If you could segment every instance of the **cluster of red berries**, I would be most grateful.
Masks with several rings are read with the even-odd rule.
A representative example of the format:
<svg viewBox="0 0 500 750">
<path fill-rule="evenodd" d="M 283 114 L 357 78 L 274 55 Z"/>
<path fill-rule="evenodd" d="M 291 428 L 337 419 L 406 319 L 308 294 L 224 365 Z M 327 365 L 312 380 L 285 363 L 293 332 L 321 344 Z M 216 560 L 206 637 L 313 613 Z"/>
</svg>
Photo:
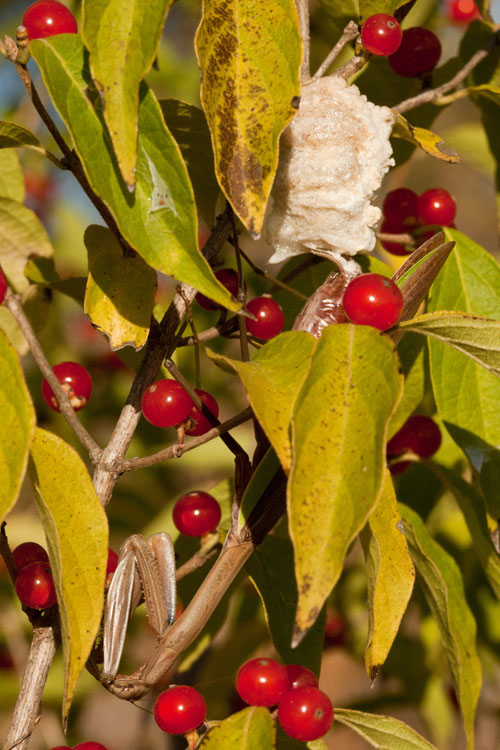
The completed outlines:
<svg viewBox="0 0 500 750">
<path fill-rule="evenodd" d="M 282 665 L 272 659 L 257 658 L 248 661 L 240 668 L 236 680 L 236 689 L 242 700 L 250 705 L 268 707 L 278 705 L 278 719 L 284 731 L 293 738 L 302 741 L 311 741 L 322 737 L 329 729 L 333 721 L 334 711 L 330 700 L 327 695 L 318 689 L 316 677 L 310 670 L 299 665 Z M 154 706 L 155 721 L 162 730 L 171 734 L 185 734 L 194 730 L 202 724 L 206 716 L 206 707 L 204 699 L 196 689 L 188 686 L 175 686 L 161 693 Z"/>
<path fill-rule="evenodd" d="M 392 460 L 406 452 L 410 451 L 421 458 L 428 458 L 435 454 L 441 445 L 442 436 L 438 425 L 428 416 L 415 414 L 409 417 L 402 427 L 388 442 L 386 451 L 390 462 L 389 467 L 392 475 L 402 473 L 411 465 L 411 461 L 396 461 Z"/>
<path fill-rule="evenodd" d="M 45 609 L 56 604 L 57 600 L 48 554 L 42 546 L 34 542 L 26 542 L 13 549 L 13 555 L 17 568 L 17 575 L 15 584 L 16 592 L 23 605 L 35 609 Z"/>
<path fill-rule="evenodd" d="M 441 55 L 441 45 L 439 40 L 433 32 L 423 27 L 413 27 L 403 32 L 396 18 L 388 14 L 383 13 L 373 15 L 366 19 L 361 30 L 361 40 L 366 50 L 377 56 L 387 56 L 392 69 L 402 77 L 417 77 L 428 74 L 437 64 Z"/>
<path fill-rule="evenodd" d="M 382 210 L 384 218 L 380 231 L 388 234 L 411 233 L 420 227 L 429 225 L 452 226 L 456 215 L 456 205 L 452 195 L 442 188 L 431 188 L 420 195 L 407 188 L 399 188 L 388 193 L 384 201 Z M 390 253 L 396 255 L 406 255 L 412 252 L 400 243 L 382 241 L 383 247 Z"/>
<path fill-rule="evenodd" d="M 193 436 L 202 435 L 211 429 L 212 425 L 206 416 L 194 403 L 190 396 L 177 381 L 170 379 L 162 379 L 152 384 L 145 392 L 142 399 L 142 409 L 144 417 L 152 424 L 157 427 L 167 427 L 184 425 L 186 434 Z M 218 418 L 219 409 L 216 399 L 209 393 L 201 389 L 194 389 L 202 402 L 215 418 Z"/>
<path fill-rule="evenodd" d="M 255 297 L 247 303 L 246 308 L 256 319 L 246 318 L 246 325 L 248 333 L 261 340 L 268 340 L 276 336 L 282 331 L 284 324 L 284 317 L 282 309 L 279 304 L 269 297 Z M 238 291 L 238 273 L 230 268 L 222 268 L 215 272 L 215 278 L 230 292 L 233 297 L 237 297 Z M 205 310 L 223 309 L 219 305 L 200 293 L 195 298 L 198 304 Z"/>
</svg>

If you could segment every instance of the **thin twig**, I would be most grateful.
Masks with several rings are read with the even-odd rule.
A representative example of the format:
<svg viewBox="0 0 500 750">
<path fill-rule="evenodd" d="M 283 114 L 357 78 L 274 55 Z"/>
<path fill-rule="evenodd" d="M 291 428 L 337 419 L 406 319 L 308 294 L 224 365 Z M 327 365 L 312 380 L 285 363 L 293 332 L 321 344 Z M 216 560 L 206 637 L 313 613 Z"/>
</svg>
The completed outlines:
<svg viewBox="0 0 500 750">
<path fill-rule="evenodd" d="M 205 552 L 198 551 L 185 563 L 176 570 L 176 580 L 178 581 L 198 569 L 204 566 L 211 558 L 215 556 L 219 550 L 216 546 Z"/>
<path fill-rule="evenodd" d="M 235 252 L 238 275 L 238 300 L 244 309 L 247 297 L 246 292 L 246 285 L 244 280 L 241 257 L 235 218 L 234 213 L 228 204 L 228 209 L 230 213 L 232 232 L 232 242 Z M 243 316 L 238 316 L 238 325 L 240 337 L 240 351 L 242 361 L 250 361 L 247 330 L 246 325 L 246 321 Z"/>
<path fill-rule="evenodd" d="M 415 245 L 415 239 L 412 235 L 407 233 L 397 234 L 386 233 L 380 232 L 376 232 L 376 238 L 382 242 L 392 242 L 402 244 L 408 244 Z"/>
<path fill-rule="evenodd" d="M 23 84 L 37 112 L 64 155 L 62 166 L 66 167 L 72 172 L 91 201 L 107 225 L 117 238 L 122 246 L 128 247 L 121 234 L 114 218 L 106 205 L 90 186 L 82 164 L 76 153 L 69 147 L 44 105 L 37 91 L 26 66 L 16 61 L 16 52 L 9 47 L 9 58 L 14 64 L 19 77 Z"/>
<path fill-rule="evenodd" d="M 339 55 L 348 42 L 355 40 L 359 34 L 359 29 L 357 24 L 352 19 L 346 26 L 341 37 L 321 64 L 312 77 L 314 79 L 320 78 L 325 74 L 331 65 Z"/>
<path fill-rule="evenodd" d="M 199 396 L 192 387 L 173 362 L 169 359 L 165 361 L 165 365 L 171 374 L 182 386 L 191 398 L 197 407 L 207 419 L 213 427 L 218 427 L 222 424 L 218 419 L 203 402 Z M 230 435 L 225 433 L 219 433 L 219 436 L 226 446 L 236 457 L 241 456 L 246 456 L 248 461 L 247 453 L 238 442 Z"/>
<path fill-rule="evenodd" d="M 180 457 L 185 453 L 218 437 L 252 418 L 253 414 L 252 409 L 248 408 L 219 425 L 213 428 L 203 435 L 194 438 L 187 443 L 172 445 L 165 449 L 154 454 L 144 457 L 125 460 L 119 465 L 119 471 L 124 472 L 136 469 L 143 468 L 171 459 Z"/>
<path fill-rule="evenodd" d="M 493 46 L 492 42 L 487 49 L 478 50 L 457 74 L 447 82 L 436 88 L 427 90 L 398 104 L 392 108 L 394 112 L 402 113 L 426 103 L 431 102 L 459 85 L 480 62 L 487 57 Z"/>
<path fill-rule="evenodd" d="M 220 336 L 229 336 L 230 334 L 235 332 L 238 326 L 237 316 L 234 317 L 221 323 L 219 323 L 201 332 L 197 333 L 197 341 L 202 342 L 209 341 Z M 180 338 L 177 344 L 178 347 L 191 346 L 195 344 L 195 338 L 192 336 Z"/>
<path fill-rule="evenodd" d="M 271 282 L 277 287 L 281 288 L 303 300 L 308 300 L 307 296 L 287 284 L 283 281 L 259 268 L 240 247 L 239 251 L 241 255 L 250 266 L 254 273 Z"/>
<path fill-rule="evenodd" d="M 15 319 L 23 334 L 29 346 L 36 363 L 53 391 L 58 403 L 60 411 L 82 444 L 86 448 L 93 463 L 98 463 L 102 454 L 102 450 L 78 419 L 66 392 L 55 376 L 29 321 L 24 313 L 20 297 L 9 289 L 6 296 L 5 304 Z"/>
<path fill-rule="evenodd" d="M 4 747 L 8 750 L 12 748 L 19 750 L 24 750 L 28 747 L 32 732 L 39 720 L 41 709 L 41 698 L 47 677 L 57 646 L 57 641 L 53 627 L 40 627 L 34 629 L 30 652 L 24 673 L 21 688 L 11 720 Z"/>
<path fill-rule="evenodd" d="M 334 76 L 341 77 L 347 81 L 351 77 L 360 71 L 368 61 L 369 55 L 365 50 L 363 50 L 359 55 L 355 55 L 348 60 L 345 64 L 335 71 Z"/>
<path fill-rule="evenodd" d="M 309 16 L 309 0 L 295 0 L 296 4 L 299 21 L 299 26 L 303 47 L 303 55 L 301 67 L 301 82 L 307 82 L 310 78 L 310 39 Z"/>
<path fill-rule="evenodd" d="M 177 286 L 177 292 L 183 297 L 186 309 L 186 317 L 192 332 L 192 337 L 195 349 L 195 384 L 197 388 L 201 388 L 201 377 L 200 354 L 199 340 L 197 330 L 194 321 L 191 304 L 185 295 L 181 285 Z"/>
</svg>

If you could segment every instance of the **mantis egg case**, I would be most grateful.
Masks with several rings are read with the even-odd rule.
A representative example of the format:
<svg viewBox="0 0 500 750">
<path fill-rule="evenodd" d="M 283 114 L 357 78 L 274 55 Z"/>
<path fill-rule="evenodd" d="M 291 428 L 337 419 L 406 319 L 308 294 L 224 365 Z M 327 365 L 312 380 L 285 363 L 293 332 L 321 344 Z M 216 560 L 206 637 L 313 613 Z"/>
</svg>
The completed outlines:
<svg viewBox="0 0 500 750">
<path fill-rule="evenodd" d="M 389 140 L 394 116 L 389 108 L 378 106 L 368 101 L 355 85 L 348 85 L 341 77 L 331 76 L 318 79 L 303 85 L 298 113 L 281 136 L 279 165 L 264 226 L 264 237 L 275 251 L 269 262 L 280 262 L 294 255 L 309 251 L 316 251 L 348 268 L 350 264 L 343 261 L 343 256 L 352 256 L 359 252 L 372 250 L 375 244 L 375 229 L 381 214 L 380 209 L 370 203 L 389 167 L 394 164 Z"/>
</svg>

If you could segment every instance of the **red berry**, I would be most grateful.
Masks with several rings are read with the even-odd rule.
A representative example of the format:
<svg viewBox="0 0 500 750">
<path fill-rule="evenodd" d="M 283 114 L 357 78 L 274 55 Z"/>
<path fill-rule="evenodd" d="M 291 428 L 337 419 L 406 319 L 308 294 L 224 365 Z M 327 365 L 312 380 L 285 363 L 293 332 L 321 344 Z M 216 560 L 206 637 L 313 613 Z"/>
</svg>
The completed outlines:
<svg viewBox="0 0 500 750">
<path fill-rule="evenodd" d="M 233 297 L 237 297 L 238 291 L 238 274 L 235 270 L 228 268 L 222 268 L 215 272 L 215 276 L 218 280 L 230 293 Z M 209 310 L 222 309 L 222 306 L 214 302 L 209 298 L 199 292 L 195 298 L 197 303 L 205 310 Z"/>
<path fill-rule="evenodd" d="M 199 436 L 204 434 L 213 427 L 212 425 L 204 414 L 193 404 L 188 418 L 192 421 L 193 425 L 190 429 L 186 429 L 186 434 L 192 436 Z M 195 389 L 195 391 L 205 405 L 212 413 L 214 417 L 218 417 L 219 409 L 216 399 L 209 393 L 201 389 Z"/>
<path fill-rule="evenodd" d="M 387 330 L 396 324 L 400 317 L 403 306 L 403 296 L 396 284 L 390 279 L 375 273 L 370 273 L 355 277 L 346 288 L 343 299 L 344 309 L 350 321 L 356 324 L 370 325 L 381 330 Z"/>
<path fill-rule="evenodd" d="M 479 10 L 474 0 L 453 0 L 449 6 L 448 11 L 448 15 L 453 20 L 460 23 L 468 23 L 479 18 L 480 14 Z"/>
<path fill-rule="evenodd" d="M 117 567 L 118 563 L 118 554 L 112 549 L 108 547 L 108 555 L 106 571 L 106 579 L 110 574 L 114 573 Z"/>
<path fill-rule="evenodd" d="M 450 194 L 445 190 L 440 188 L 434 188 L 428 190 L 421 195 L 418 200 L 418 214 L 421 221 L 424 225 L 429 225 L 437 224 L 441 226 L 449 226 L 452 224 L 456 214 L 456 205 L 454 200 Z"/>
<path fill-rule="evenodd" d="M 195 729 L 204 722 L 206 714 L 206 704 L 200 693 L 190 686 L 182 685 L 170 688 L 159 695 L 154 706 L 154 716 L 157 724 L 162 730 L 171 734 L 185 734 Z"/>
<path fill-rule="evenodd" d="M 289 689 L 288 676 L 285 667 L 274 660 L 266 658 L 256 658 L 248 661 L 240 667 L 236 680 L 236 688 L 241 699 L 250 705 L 257 706 L 271 706 L 277 704 Z"/>
<path fill-rule="evenodd" d="M 142 397 L 142 409 L 144 417 L 152 424 L 158 427 L 170 427 L 179 424 L 185 420 L 190 413 L 193 403 L 189 395 L 176 380 L 164 379 L 151 384 Z"/>
<path fill-rule="evenodd" d="M 284 325 L 284 316 L 280 305 L 270 298 L 266 297 L 257 297 L 247 303 L 247 310 L 255 316 L 257 320 L 252 320 L 246 317 L 246 326 L 249 333 L 257 338 L 264 340 L 270 339 L 280 333 Z"/>
<path fill-rule="evenodd" d="M 15 587 L 18 596 L 23 605 L 36 609 L 44 609 L 52 606 L 57 603 L 56 593 L 50 567 L 47 563 L 39 562 L 34 562 L 21 569 L 17 577 Z"/>
<path fill-rule="evenodd" d="M 398 50 L 389 56 L 389 63 L 394 71 L 401 76 L 408 77 L 417 77 L 430 71 L 437 65 L 441 55 L 441 45 L 436 35 L 428 29 L 421 27 L 413 27 L 404 31 L 401 43 Z"/>
<path fill-rule="evenodd" d="M 49 558 L 47 552 L 42 546 L 34 542 L 26 542 L 17 546 L 13 551 L 13 556 L 17 566 L 18 570 L 20 570 L 30 564 L 36 562 L 49 563 Z"/>
<path fill-rule="evenodd" d="M 73 750 L 108 750 L 105 746 L 100 743 L 91 741 L 87 741 L 78 744 L 74 746 Z"/>
<path fill-rule="evenodd" d="M 414 227 L 418 224 L 417 211 L 418 196 L 414 191 L 404 188 L 399 188 L 388 193 L 384 201 L 382 210 L 385 218 L 395 225 L 399 225 L 403 228 Z"/>
<path fill-rule="evenodd" d="M 201 491 L 193 491 L 181 497 L 174 506 L 173 511 L 173 520 L 177 529 L 184 535 L 198 537 L 214 530 L 217 526 L 221 517 L 221 510 L 219 504 L 215 498 L 207 492 Z"/>
<path fill-rule="evenodd" d="M 76 19 L 70 10 L 63 4 L 54 0 L 39 0 L 27 8 L 23 17 L 23 24 L 26 28 L 30 40 L 48 37 L 59 34 L 66 33 L 78 34 L 78 29 Z"/>
<path fill-rule="evenodd" d="M 8 287 L 8 283 L 5 275 L 1 269 L 0 270 L 0 304 L 2 304 L 6 296 L 7 291 Z"/>
<path fill-rule="evenodd" d="M 283 730 L 292 738 L 302 741 L 312 741 L 325 735 L 332 725 L 334 713 L 332 704 L 327 695 L 316 687 L 304 686 L 287 692 L 278 707 L 278 719 Z"/>
<path fill-rule="evenodd" d="M 363 45 L 368 52 L 380 56 L 386 56 L 395 52 L 400 47 L 402 36 L 402 31 L 398 22 L 393 16 L 383 13 L 373 15 L 366 19 L 361 30 L 361 37 Z"/>
<path fill-rule="evenodd" d="M 423 458 L 427 458 L 431 456 L 439 449 L 441 442 L 441 433 L 439 427 L 431 418 L 424 415 L 411 415 L 398 432 L 390 439 L 387 445 L 387 455 L 398 455 L 408 450 L 412 451 L 417 455 Z"/>
<path fill-rule="evenodd" d="M 88 401 L 92 392 L 92 380 L 87 370 L 81 365 L 71 361 L 61 363 L 52 368 L 55 375 L 68 395 L 70 402 L 76 412 L 84 407 Z M 58 402 L 48 382 L 44 379 L 42 383 L 42 396 L 49 407 L 55 411 L 60 411 Z"/>
<path fill-rule="evenodd" d="M 325 629 L 324 642 L 325 646 L 341 646 L 345 645 L 346 641 L 347 621 L 337 612 L 331 611 L 327 613 L 327 617 L 325 625 Z"/>
<path fill-rule="evenodd" d="M 300 687 L 309 686 L 317 687 L 318 683 L 317 679 L 313 672 L 309 669 L 297 664 L 290 664 L 285 666 L 288 678 L 288 689 L 296 689 Z"/>
<path fill-rule="evenodd" d="M 380 240 L 382 245 L 386 251 L 394 255 L 401 256 L 410 254 L 412 251 L 412 247 L 408 248 L 403 244 L 392 241 Z M 412 230 L 408 227 L 401 226 L 399 223 L 393 223 L 391 218 L 390 220 L 386 219 L 382 224 L 380 228 L 380 233 L 395 234 L 407 233 Z"/>
</svg>

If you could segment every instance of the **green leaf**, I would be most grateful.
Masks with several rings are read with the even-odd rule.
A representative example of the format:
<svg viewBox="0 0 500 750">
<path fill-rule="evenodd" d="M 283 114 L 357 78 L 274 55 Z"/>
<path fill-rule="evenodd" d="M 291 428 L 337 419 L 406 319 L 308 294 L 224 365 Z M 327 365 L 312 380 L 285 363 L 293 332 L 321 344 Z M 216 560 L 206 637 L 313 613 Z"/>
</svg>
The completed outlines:
<svg viewBox="0 0 500 750">
<path fill-rule="evenodd" d="M 214 159 L 209 129 L 203 111 L 192 105 L 178 100 L 162 100 L 160 103 L 166 124 L 178 144 L 187 167 L 190 179 L 193 186 L 198 212 L 209 228 L 213 225 L 215 217 L 216 205 L 220 192 L 215 173 Z"/>
<path fill-rule="evenodd" d="M 428 339 L 431 378 L 438 412 L 453 438 L 480 472 L 483 459 L 490 450 L 500 445 L 500 422 L 497 417 L 500 410 L 500 380 L 493 374 L 452 347 L 434 339 Z M 448 310 L 460 310 L 496 320 L 500 320 L 500 266 L 489 253 L 463 234 L 453 229 L 446 229 L 446 236 L 456 242 L 455 248 L 433 285 L 428 306 L 429 311 Z M 486 444 L 483 451 L 482 444 Z"/>
<path fill-rule="evenodd" d="M 393 137 L 400 138 L 420 147 L 425 152 L 434 157 L 446 162 L 455 163 L 459 162 L 459 156 L 453 149 L 445 147 L 444 143 L 440 136 L 427 129 L 420 127 L 411 125 L 401 114 L 395 112 L 396 118 L 392 133 Z"/>
<path fill-rule="evenodd" d="M 85 232 L 84 240 L 89 256 L 89 275 L 86 289 L 84 310 L 99 331 L 106 334 L 114 350 L 131 344 L 136 350 L 143 347 L 148 337 L 157 283 L 156 272 L 138 256 L 125 256 L 121 247 L 112 232 L 107 228 L 97 225 L 90 225 Z"/>
<path fill-rule="evenodd" d="M 479 493 L 456 473 L 440 465 L 428 462 L 429 466 L 453 495 L 466 521 L 469 530 L 476 555 L 496 595 L 500 600 L 500 558 L 494 546 L 489 532 L 483 499 Z"/>
<path fill-rule="evenodd" d="M 301 42 L 294 0 L 204 0 L 202 21 L 196 35 L 196 47 L 202 78 L 201 99 L 212 137 L 217 177 L 222 190 L 246 228 L 254 237 L 259 235 L 278 162 L 278 140 L 281 133 L 296 112 L 291 101 L 300 94 L 299 77 L 301 58 Z"/>
<path fill-rule="evenodd" d="M 156 56 L 165 19 L 172 0 L 152 0 L 148 2 L 115 0 L 84 0 L 83 5 L 82 39 L 90 54 L 90 67 L 93 78 L 103 100 L 103 112 L 123 179 L 132 190 L 136 182 L 137 136 L 138 130 L 139 84 L 151 67 Z"/>
<path fill-rule="evenodd" d="M 400 328 L 422 334 L 451 346 L 491 372 L 498 377 L 500 373 L 500 320 L 494 320 L 475 315 L 454 311 L 437 311 L 419 316 L 411 320 L 401 323 Z"/>
<path fill-rule="evenodd" d="M 90 185 L 109 207 L 125 239 L 152 267 L 191 285 L 222 305 L 234 310 L 240 307 L 215 279 L 209 266 L 199 251 L 197 243 L 197 221 L 193 194 L 186 168 L 177 145 L 165 125 L 159 104 L 151 90 L 143 83 L 140 92 L 137 179 L 135 193 L 130 195 L 124 185 L 98 109 L 100 99 L 90 84 L 84 47 L 78 35 L 70 34 L 35 40 L 30 45 L 52 99 L 73 138 L 75 149 L 81 160 Z"/>
<path fill-rule="evenodd" d="M 0 121 L 0 149 L 11 148 L 26 146 L 34 146 L 40 149 L 42 148 L 39 139 L 30 131 L 23 127 L 11 122 Z"/>
<path fill-rule="evenodd" d="M 348 546 L 364 526 L 380 495 L 383 479 L 387 426 L 401 394 L 403 384 L 398 362 L 389 338 L 369 327 L 341 324 L 325 328 L 312 357 L 309 373 L 296 400 L 292 421 L 293 466 L 288 485 L 289 527 L 295 553 L 295 568 L 299 592 L 295 641 L 312 625 L 324 602 L 339 577 Z"/>
<path fill-rule="evenodd" d="M 360 535 L 364 551 L 367 576 L 369 617 L 369 630 L 368 641 L 365 653 L 365 665 L 372 682 L 375 680 L 390 651 L 409 601 L 414 585 L 415 573 L 405 536 L 399 527 L 401 520 L 390 473 L 386 470 L 382 493 L 375 509 L 370 516 L 367 525 Z"/>
<path fill-rule="evenodd" d="M 36 419 L 32 401 L 24 377 L 17 353 L 4 332 L 0 329 L 0 370 L 2 374 L 0 381 L 0 412 L 2 416 L 0 423 L 0 523 L 14 505 L 17 499 L 25 472 L 28 458 L 29 449 L 35 427 Z"/>
<path fill-rule="evenodd" d="M 397 350 L 404 376 L 404 388 L 402 397 L 392 418 L 389 426 L 388 435 L 389 439 L 398 431 L 421 402 L 425 395 L 427 351 L 424 339 L 416 334 L 406 333 L 399 343 Z"/>
<path fill-rule="evenodd" d="M 276 741 L 275 750 L 328 750 L 328 747 L 323 739 L 313 740 L 306 743 L 294 739 L 287 735 L 278 723 L 277 726 Z"/>
<path fill-rule="evenodd" d="M 0 201 L 0 264 L 9 280 L 10 284 L 17 293 L 27 289 L 28 283 L 24 275 L 24 268 L 30 255 L 35 254 L 50 257 L 53 253 L 53 249 L 44 227 L 34 212 L 17 201 L 2 197 Z"/>
<path fill-rule="evenodd" d="M 310 358 L 316 346 L 316 340 L 309 334 L 298 330 L 281 334 L 272 339 L 259 349 L 250 362 L 243 362 L 227 358 L 207 350 L 207 354 L 221 367 L 238 374 L 248 394 L 250 404 L 276 452 L 286 473 L 290 471 L 292 450 L 290 442 L 289 429 L 293 406 L 297 395 L 308 370 Z"/>
<path fill-rule="evenodd" d="M 298 646 L 292 649 L 291 645 L 298 594 L 294 571 L 293 548 L 290 540 L 273 535 L 268 537 L 257 547 L 245 566 L 246 571 L 254 584 L 263 602 L 267 621 L 274 645 L 284 663 L 300 664 L 309 668 L 319 677 L 324 637 L 326 611 L 324 610 Z"/>
<path fill-rule="evenodd" d="M 336 708 L 335 713 L 335 720 L 353 730 L 362 737 L 371 745 L 379 750 L 437 750 L 434 746 L 406 724 L 394 718 L 341 708 Z"/>
<path fill-rule="evenodd" d="M 24 178 L 17 153 L 14 148 L 4 149 L 2 156 L 2 167 L 0 171 L 0 198 L 5 198 L 22 203 L 25 197 L 25 189 Z"/>
<path fill-rule="evenodd" d="M 200 750 L 274 750 L 274 742 L 275 732 L 274 723 L 267 708 L 252 706 L 232 715 L 212 728 L 201 742 Z"/>
<path fill-rule="evenodd" d="M 400 509 L 409 546 L 428 603 L 438 626 L 448 659 L 462 713 L 468 749 L 474 750 L 474 718 L 482 680 L 481 666 L 476 649 L 476 623 L 465 598 L 463 579 L 459 568 L 455 561 L 430 535 L 421 519 L 413 510 L 401 504 Z"/>
<path fill-rule="evenodd" d="M 31 473 L 37 496 L 37 504 L 47 539 L 49 555 L 57 593 L 61 623 L 65 681 L 62 714 L 66 721 L 78 678 L 84 667 L 100 625 L 104 598 L 104 582 L 108 551 L 108 525 L 106 515 L 100 503 L 85 465 L 76 452 L 58 436 L 37 428 L 31 449 Z"/>
</svg>

